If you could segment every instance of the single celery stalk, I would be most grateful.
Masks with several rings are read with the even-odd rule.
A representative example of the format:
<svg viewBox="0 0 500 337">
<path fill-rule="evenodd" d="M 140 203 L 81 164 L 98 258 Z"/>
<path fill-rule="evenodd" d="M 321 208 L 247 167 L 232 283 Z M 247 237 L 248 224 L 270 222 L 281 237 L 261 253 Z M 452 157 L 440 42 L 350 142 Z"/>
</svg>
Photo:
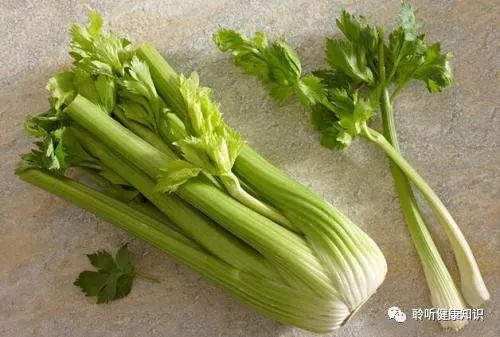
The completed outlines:
<svg viewBox="0 0 500 337">
<path fill-rule="evenodd" d="M 69 178 L 34 169 L 18 172 L 18 176 L 23 180 L 61 197 L 97 215 L 121 228 L 131 232 L 135 235 L 142 238 L 148 237 L 152 233 L 167 236 L 172 240 L 201 251 L 199 246 L 194 242 L 169 226 L 151 217 L 145 213 L 128 206 L 124 203 L 88 187 Z"/>
<path fill-rule="evenodd" d="M 167 223 L 171 223 L 172 228 L 174 228 L 179 231 L 186 236 L 186 234 L 179 229 L 179 227 L 171 222 L 171 220 L 154 205 L 148 201 L 147 202 L 141 201 L 132 200 L 132 201 L 125 203 L 130 207 L 139 211 L 161 222 Z"/>
</svg>

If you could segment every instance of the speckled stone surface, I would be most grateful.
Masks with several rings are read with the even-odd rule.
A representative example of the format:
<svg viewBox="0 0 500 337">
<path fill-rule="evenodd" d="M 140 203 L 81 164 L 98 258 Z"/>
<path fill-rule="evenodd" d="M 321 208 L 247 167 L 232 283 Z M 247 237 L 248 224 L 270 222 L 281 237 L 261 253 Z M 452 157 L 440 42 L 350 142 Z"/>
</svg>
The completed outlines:
<svg viewBox="0 0 500 337">
<path fill-rule="evenodd" d="M 59 199 L 19 181 L 12 173 L 19 154 L 27 150 L 29 141 L 21 131 L 25 116 L 47 109 L 45 83 L 51 74 L 69 65 L 67 27 L 69 22 L 85 20 L 84 1 L 27 1 L 1 0 L 0 8 L 0 215 L 0 336 L 69 336 L 73 337 L 106 336 L 231 337 L 314 336 L 306 332 L 283 326 L 258 314 L 171 259 L 110 225 Z M 270 100 L 256 80 L 242 75 L 213 47 L 210 36 L 218 27 L 233 27 L 251 33 L 258 29 L 282 34 L 297 48 L 308 70 L 323 64 L 322 49 L 324 38 L 338 33 L 333 20 L 342 7 L 367 15 L 375 21 L 393 26 L 400 0 L 344 1 L 257 1 L 125 1 L 97 1 L 89 4 L 103 13 L 113 30 L 134 40 L 153 42 L 176 68 L 183 71 L 198 70 L 204 84 L 213 87 L 229 123 L 241 132 L 249 142 L 275 164 L 340 208 L 374 238 L 386 255 L 389 267 L 386 281 L 348 325 L 328 336 L 447 336 L 436 322 L 417 322 L 410 319 L 402 325 L 388 320 L 385 310 L 392 305 L 400 306 L 410 317 L 412 308 L 430 308 L 429 294 L 418 259 L 400 212 L 386 158 L 373 146 L 359 140 L 348 150 L 337 154 L 320 147 L 315 133 L 306 121 L 303 110 L 296 101 L 280 108 Z M 402 148 L 406 156 L 436 190 L 461 226 L 476 256 L 493 298 L 485 307 L 484 322 L 473 322 L 455 336 L 500 336 L 498 305 L 499 288 L 500 154 L 500 52 L 500 4 L 496 1 L 441 1 L 417 0 L 422 24 L 432 40 L 443 40 L 443 49 L 453 52 L 456 84 L 441 94 L 430 96 L 422 85 L 415 84 L 402 94 L 395 107 Z M 85 254 L 103 248 L 115 251 L 123 242 L 129 242 L 137 269 L 162 279 L 159 285 L 137 281 L 130 296 L 113 304 L 97 305 L 82 295 L 72 282 L 79 272 L 88 266 Z M 456 270 L 446 238 L 434 218 L 429 216 L 429 225 L 454 276 Z"/>
</svg>

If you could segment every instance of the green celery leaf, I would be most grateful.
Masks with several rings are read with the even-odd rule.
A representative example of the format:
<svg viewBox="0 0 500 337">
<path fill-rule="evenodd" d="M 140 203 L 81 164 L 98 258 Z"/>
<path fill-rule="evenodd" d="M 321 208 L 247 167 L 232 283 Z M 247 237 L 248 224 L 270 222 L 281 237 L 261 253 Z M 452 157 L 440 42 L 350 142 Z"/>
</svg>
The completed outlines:
<svg viewBox="0 0 500 337">
<path fill-rule="evenodd" d="M 363 82 L 371 85 L 374 81 L 374 76 L 367 64 L 367 54 L 365 49 L 347 40 L 339 39 L 327 39 L 326 46 L 326 60 L 332 68 L 336 71 L 344 73 L 347 76 L 355 83 Z"/>
<path fill-rule="evenodd" d="M 347 90 L 351 89 L 352 82 L 348 76 L 341 72 L 328 69 L 321 69 L 312 72 L 314 76 L 320 78 L 321 82 L 325 88 L 344 88 Z"/>
<path fill-rule="evenodd" d="M 52 106 L 57 110 L 61 110 L 62 107 L 70 102 L 76 94 L 73 85 L 73 79 L 74 75 L 72 71 L 63 71 L 50 78 L 46 86 L 46 88 L 50 94 Z"/>
<path fill-rule="evenodd" d="M 121 99 L 123 100 L 117 105 L 117 109 L 122 110 L 126 118 L 141 124 L 154 131 L 156 122 L 153 115 L 148 113 L 148 110 L 144 109 L 142 105 L 131 100 L 125 100 Z"/>
<path fill-rule="evenodd" d="M 270 87 L 272 96 L 280 102 L 293 93 L 298 93 L 302 102 L 311 109 L 311 121 L 321 133 L 321 142 L 324 146 L 332 148 L 343 148 L 349 145 L 373 113 L 372 105 L 368 99 L 360 98 L 356 90 L 363 83 L 371 86 L 375 84 L 375 77 L 368 63 L 377 65 L 378 59 L 372 59 L 378 55 L 379 39 L 378 27 L 368 25 L 364 17 L 356 17 L 344 11 L 337 24 L 347 38 L 327 41 L 327 59 L 333 70 L 322 70 L 301 77 L 301 63 L 296 53 L 281 40 L 270 44 L 263 33 L 257 33 L 253 39 L 249 39 L 234 31 L 228 30 L 221 30 L 214 35 L 215 42 L 221 51 L 232 51 L 236 65 L 243 68 L 245 72 L 256 75 Z M 209 145 L 199 140 L 191 140 L 184 144 L 185 157 L 197 152 L 192 147 L 200 148 Z M 190 162 L 215 162 L 213 156 L 202 157 L 191 158 Z M 217 174 L 203 167 L 205 173 Z M 369 91 L 366 97 L 371 97 Z M 218 146 L 211 146 L 212 150 Z"/>
<path fill-rule="evenodd" d="M 335 72 L 328 74 L 329 81 L 339 82 L 342 87 L 346 87 L 349 82 L 356 86 L 361 82 L 370 85 L 375 84 L 375 76 L 378 70 L 370 68 L 375 66 L 378 61 L 379 32 L 377 27 L 369 25 L 363 16 L 354 16 L 343 9 L 340 16 L 336 21 L 336 25 L 342 32 L 345 38 L 343 39 L 327 39 L 326 46 L 326 59 Z"/>
<path fill-rule="evenodd" d="M 408 4 L 403 2 L 400 9 L 399 16 L 399 26 L 389 35 L 389 51 L 388 55 L 392 60 L 393 64 L 402 60 L 407 56 L 411 58 L 413 54 L 421 54 L 425 48 L 425 44 L 423 42 L 424 36 L 418 33 L 419 26 L 416 19 L 416 10 Z"/>
<path fill-rule="evenodd" d="M 416 10 L 410 4 L 403 2 L 400 7 L 399 20 L 399 24 L 403 32 L 404 32 L 405 40 L 410 41 L 414 41 L 418 36 L 418 30 L 419 26 L 416 19 Z"/>
<path fill-rule="evenodd" d="M 219 105 L 211 99 L 212 94 L 210 88 L 206 87 L 201 87 L 199 84 L 199 78 L 197 73 L 193 72 L 188 78 L 181 74 L 179 80 L 179 89 L 185 102 L 187 113 L 186 119 L 184 122 L 186 128 L 191 135 L 197 137 L 204 135 L 208 135 L 216 132 L 220 129 L 222 121 L 222 115 L 219 109 Z"/>
<path fill-rule="evenodd" d="M 338 124 L 353 138 L 360 133 L 363 125 L 373 114 L 374 109 L 373 109 L 368 100 L 359 97 L 357 92 L 350 94 L 346 91 L 342 89 L 337 90 L 333 90 L 331 94 L 332 98 L 332 104 L 335 106 L 334 111 L 338 119 L 339 119 Z"/>
<path fill-rule="evenodd" d="M 131 291 L 133 284 L 134 277 L 130 275 L 126 274 L 124 274 L 119 277 L 117 281 L 115 294 L 114 299 L 119 299 L 124 297 L 128 295 Z"/>
<path fill-rule="evenodd" d="M 262 81 L 267 82 L 270 80 L 269 67 L 266 60 L 263 57 L 264 51 L 268 49 L 267 37 L 262 33 L 256 33 L 253 39 L 248 39 L 236 31 L 227 29 L 222 29 L 213 35 L 213 40 L 219 49 L 224 52 L 231 51 L 234 57 L 235 64 L 243 69 L 246 73 L 258 76 Z"/>
<path fill-rule="evenodd" d="M 395 69 L 391 69 L 395 74 L 393 81 L 402 86 L 406 84 L 410 79 L 420 80 L 426 83 L 428 90 L 432 93 L 441 91 L 452 83 L 453 79 L 453 75 L 450 63 L 450 55 L 446 53 L 442 55 L 439 43 L 435 43 L 429 46 L 425 43 L 425 34 L 418 34 L 418 30 L 419 26 L 416 19 L 416 10 L 408 4 L 402 3 L 399 19 L 399 27 L 390 34 L 388 50 L 391 65 L 387 68 L 398 67 Z"/>
<path fill-rule="evenodd" d="M 377 53 L 379 41 L 379 36 L 377 27 L 369 25 L 365 17 L 352 15 L 345 10 L 342 10 L 340 17 L 336 21 L 336 25 L 343 33 L 347 40 L 370 53 L 372 56 Z"/>
<path fill-rule="evenodd" d="M 229 164 L 231 168 L 233 166 L 236 159 L 243 149 L 245 142 L 241 137 L 239 133 L 232 129 L 225 126 L 223 131 L 224 137 L 223 137 L 225 141 L 227 146 L 229 159 Z"/>
<path fill-rule="evenodd" d="M 100 95 L 98 92 L 95 83 L 95 76 L 91 74 L 85 70 L 79 67 L 74 69 L 74 77 L 73 84 L 75 89 L 79 95 L 83 96 L 100 107 L 101 103 Z"/>
<path fill-rule="evenodd" d="M 25 171 L 33 168 L 40 169 L 47 169 L 51 164 L 49 158 L 46 158 L 45 151 L 41 150 L 41 141 L 34 144 L 36 144 L 38 148 L 37 149 L 33 149 L 28 153 L 21 155 L 21 160 L 17 164 L 15 170 L 15 174 L 19 174 Z"/>
<path fill-rule="evenodd" d="M 235 160 L 242 150 L 244 143 L 239 134 L 226 127 L 222 120 L 222 114 L 219 109 L 219 105 L 212 99 L 211 89 L 200 86 L 197 73 L 192 73 L 188 78 L 180 74 L 179 81 L 179 88 L 186 106 L 186 114 L 183 121 L 179 116 L 167 113 L 165 117 L 167 132 L 174 145 L 180 149 L 183 159 L 194 167 L 180 167 L 181 171 L 176 173 L 178 167 L 174 167 L 175 177 L 168 178 L 169 172 L 165 178 L 168 182 L 163 189 L 172 190 L 198 172 L 193 168 L 197 168 L 207 174 L 216 176 L 230 173 Z"/>
<path fill-rule="evenodd" d="M 118 280 L 121 275 L 121 273 L 109 273 L 108 275 L 107 273 L 107 278 L 103 286 L 100 290 L 97 296 L 97 304 L 106 303 L 116 299 Z"/>
<path fill-rule="evenodd" d="M 440 43 L 435 43 L 426 50 L 423 62 L 415 71 L 413 75 L 413 78 L 423 81 L 427 84 L 428 91 L 432 93 L 441 91 L 453 82 L 453 75 L 449 61 L 450 55 L 448 54 L 441 54 L 440 49 Z"/>
<path fill-rule="evenodd" d="M 189 137 L 173 143 L 180 148 L 185 159 L 194 165 L 202 169 L 207 173 L 214 175 L 221 175 L 229 172 L 232 167 L 231 157 L 236 157 L 237 154 L 231 156 L 229 152 L 229 148 L 224 137 L 215 133 L 210 135 L 204 135 L 200 137 Z"/>
<path fill-rule="evenodd" d="M 342 149 L 349 146 L 351 144 L 352 138 L 349 134 L 342 129 L 338 124 L 335 124 L 323 129 L 321 132 L 320 144 L 326 148 L 335 149 Z"/>
<path fill-rule="evenodd" d="M 329 91 L 329 100 L 328 105 L 322 104 L 317 104 L 311 107 L 311 119 L 313 124 L 321 133 L 320 143 L 327 148 L 336 149 L 342 149 L 349 146 L 354 138 L 361 132 L 364 124 L 370 119 L 374 112 L 374 109 L 369 99 L 359 97 L 358 91 L 350 92 L 342 88 L 331 88 Z"/>
<path fill-rule="evenodd" d="M 190 179 L 197 176 L 201 172 L 200 168 L 184 160 L 176 160 L 169 163 L 166 169 L 162 169 L 159 174 L 157 178 L 157 182 L 156 191 L 164 193 L 171 193 L 176 191 L 179 186 L 180 186 Z"/>
<path fill-rule="evenodd" d="M 320 144 L 325 147 L 330 149 L 334 149 L 338 147 L 338 143 L 337 138 L 339 132 L 339 128 L 334 126 L 330 126 L 322 129 L 320 135 Z"/>
<path fill-rule="evenodd" d="M 324 103 L 327 99 L 327 95 L 324 83 L 323 83 L 322 79 L 314 75 L 306 75 L 301 78 L 298 83 L 298 88 L 300 95 L 301 100 L 304 105 L 314 106 L 318 103 Z"/>
<path fill-rule="evenodd" d="M 30 153 L 22 156 L 21 161 L 16 169 L 18 173 L 29 168 L 38 168 L 52 171 L 57 174 L 62 174 L 71 166 L 75 165 L 86 166 L 94 166 L 98 163 L 84 150 L 76 139 L 67 128 L 63 126 L 55 130 L 51 131 L 40 129 L 46 131 L 46 136 L 40 141 L 33 143 L 37 146 Z"/>
<path fill-rule="evenodd" d="M 99 75 L 96 80 L 94 84 L 97 92 L 99 96 L 100 105 L 107 114 L 111 114 L 114 109 L 116 102 L 116 83 L 114 79 L 110 77 L 102 75 Z"/>
<path fill-rule="evenodd" d="M 114 109 L 116 98 L 116 93 L 115 82 L 113 78 L 101 75 L 96 76 L 89 73 L 81 68 L 78 67 L 73 70 L 62 72 L 49 79 L 46 88 L 49 92 L 51 105 L 54 111 L 52 119 L 61 121 L 64 117 L 63 109 L 71 102 L 76 94 L 80 94 L 99 106 L 108 114 Z"/>
<path fill-rule="evenodd" d="M 416 10 L 411 6 L 402 2 L 399 15 L 399 25 L 389 36 L 389 43 L 387 57 L 389 62 L 386 66 L 388 70 L 396 66 L 396 81 L 402 83 L 410 78 L 413 72 L 420 62 L 421 58 L 427 47 L 424 42 L 424 34 L 418 34 L 418 24 L 416 18 Z"/>
<path fill-rule="evenodd" d="M 96 11 L 90 8 L 88 8 L 89 22 L 87 29 L 88 33 L 92 36 L 99 36 L 101 33 L 103 24 L 103 20 L 100 14 Z"/>
<path fill-rule="evenodd" d="M 65 127 L 61 127 L 50 134 L 51 142 L 54 148 L 53 154 L 56 158 L 58 163 L 59 163 L 57 169 L 65 171 L 72 166 L 88 166 L 93 167 L 97 162 L 80 144 L 74 135 Z"/>
<path fill-rule="evenodd" d="M 89 8 L 89 24 L 86 28 L 79 24 L 72 24 L 70 27 L 70 34 L 72 38 L 70 43 L 71 49 L 70 54 L 73 58 L 77 66 L 94 75 L 99 74 L 110 76 L 116 74 L 123 75 L 124 69 L 124 63 L 130 58 L 132 51 L 129 41 L 118 36 L 111 32 L 107 34 L 102 33 L 102 18 L 99 13 Z"/>
<path fill-rule="evenodd" d="M 249 39 L 239 33 L 232 30 L 220 29 L 214 36 L 214 41 L 221 51 L 231 51 L 234 57 L 235 64 L 243 69 L 246 73 L 258 76 L 262 81 L 268 85 L 272 96 L 278 101 L 282 102 L 292 95 L 296 90 L 296 86 L 300 78 L 302 70 L 300 61 L 295 51 L 281 39 L 269 43 L 265 34 L 260 32 L 256 33 L 253 38 Z"/>
<path fill-rule="evenodd" d="M 28 153 L 22 154 L 20 159 L 18 163 L 17 163 L 14 171 L 16 175 L 18 175 L 30 169 L 40 168 L 41 164 L 40 163 L 42 156 L 40 156 L 39 152 L 38 154 L 33 151 L 32 151 Z"/>
<path fill-rule="evenodd" d="M 129 61 L 125 63 L 125 73 L 123 77 L 118 80 L 119 89 L 118 94 L 120 101 L 119 107 L 124 113 L 126 117 L 147 127 L 151 130 L 158 133 L 164 121 L 169 110 L 167 109 L 165 104 L 158 94 L 154 85 L 151 75 L 149 67 L 146 63 L 134 55 Z"/>
<path fill-rule="evenodd" d="M 140 60 L 137 56 L 133 56 L 131 60 L 125 65 L 126 73 L 123 80 L 120 81 L 120 85 L 124 87 L 129 93 L 134 94 L 138 96 L 142 96 L 149 100 L 154 101 L 160 100 L 158 95 L 152 79 L 148 65 L 144 61 Z"/>
<path fill-rule="evenodd" d="M 47 111 L 34 116 L 28 116 L 23 126 L 25 134 L 31 137 L 44 137 L 48 136 L 51 132 L 69 123 L 68 119 L 65 118 L 63 113 L 59 110 L 54 110 L 56 109 L 52 107 Z"/>
<path fill-rule="evenodd" d="M 335 124 L 338 120 L 334 113 L 324 105 L 320 104 L 316 104 L 311 107 L 311 120 L 314 126 L 320 131 L 330 127 Z"/>
<path fill-rule="evenodd" d="M 300 78 L 302 70 L 300 61 L 295 51 L 282 40 L 276 40 L 269 48 L 266 56 L 268 64 L 270 68 L 270 77 L 271 81 L 269 83 L 271 96 L 279 102 L 283 102 L 293 94 L 296 90 L 296 86 Z"/>
</svg>

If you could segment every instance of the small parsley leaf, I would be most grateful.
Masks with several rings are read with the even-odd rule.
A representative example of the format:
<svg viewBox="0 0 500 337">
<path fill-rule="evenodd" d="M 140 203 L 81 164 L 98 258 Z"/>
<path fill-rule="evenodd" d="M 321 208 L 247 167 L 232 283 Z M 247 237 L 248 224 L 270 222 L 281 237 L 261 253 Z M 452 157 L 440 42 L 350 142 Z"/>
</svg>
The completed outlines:
<svg viewBox="0 0 500 337">
<path fill-rule="evenodd" d="M 99 270 L 99 271 L 104 270 L 112 270 L 116 268 L 116 265 L 114 260 L 112 256 L 106 251 L 99 251 L 93 254 L 88 254 L 87 256 L 91 264 Z"/>
<path fill-rule="evenodd" d="M 159 281 L 149 277 L 145 277 L 135 272 L 130 260 L 129 252 L 124 244 L 117 252 L 114 259 L 106 250 L 95 252 L 97 253 L 86 255 L 93 266 L 97 268 L 97 271 L 83 271 L 74 282 L 74 285 L 79 287 L 86 296 L 93 297 L 97 297 L 97 303 L 105 303 L 125 297 L 130 293 L 133 283 L 134 278 L 139 276 L 157 283 Z"/>
</svg>

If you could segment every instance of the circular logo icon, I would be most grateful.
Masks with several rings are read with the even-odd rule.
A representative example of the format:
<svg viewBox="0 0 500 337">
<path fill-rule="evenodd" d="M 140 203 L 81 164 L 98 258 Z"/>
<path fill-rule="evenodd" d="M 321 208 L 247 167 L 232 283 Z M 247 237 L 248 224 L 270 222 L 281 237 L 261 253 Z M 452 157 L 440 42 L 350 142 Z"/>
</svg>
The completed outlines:
<svg viewBox="0 0 500 337">
<path fill-rule="evenodd" d="M 405 322 L 406 320 L 406 314 L 403 312 L 402 312 L 400 308 L 396 306 L 393 306 L 389 308 L 387 312 L 389 319 L 394 319 L 396 322 L 401 323 Z"/>
</svg>

